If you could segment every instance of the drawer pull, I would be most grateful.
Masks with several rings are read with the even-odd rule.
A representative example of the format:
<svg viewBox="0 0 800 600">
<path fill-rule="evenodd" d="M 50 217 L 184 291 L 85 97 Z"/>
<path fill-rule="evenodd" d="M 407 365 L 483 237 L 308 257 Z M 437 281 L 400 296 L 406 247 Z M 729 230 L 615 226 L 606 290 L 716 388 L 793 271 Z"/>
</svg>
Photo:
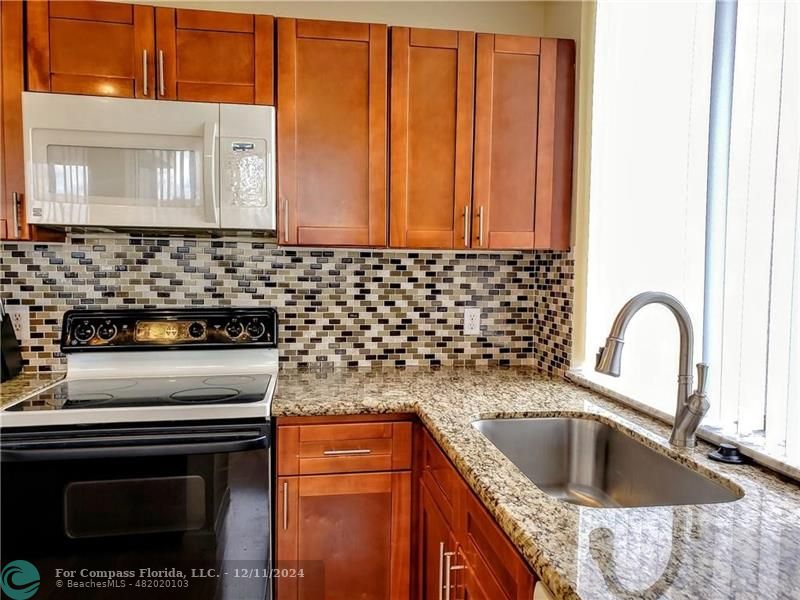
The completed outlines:
<svg viewBox="0 0 800 600">
<path fill-rule="evenodd" d="M 327 456 L 355 455 L 366 455 L 371 453 L 371 449 L 351 449 L 349 450 L 329 450 L 323 451 L 323 454 Z"/>
</svg>

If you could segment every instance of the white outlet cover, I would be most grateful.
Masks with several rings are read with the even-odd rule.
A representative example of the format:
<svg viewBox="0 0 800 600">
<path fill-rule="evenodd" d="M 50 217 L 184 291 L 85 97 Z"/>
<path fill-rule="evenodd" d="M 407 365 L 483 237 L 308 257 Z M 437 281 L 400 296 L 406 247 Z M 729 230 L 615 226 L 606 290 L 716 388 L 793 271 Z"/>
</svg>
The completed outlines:
<svg viewBox="0 0 800 600">
<path fill-rule="evenodd" d="M 481 312 L 479 308 L 465 308 L 463 321 L 464 335 L 480 335 L 481 331 Z"/>
<path fill-rule="evenodd" d="M 17 338 L 21 340 L 30 340 L 30 318 L 28 306 L 14 305 L 6 305 L 5 309 L 7 313 L 11 318 L 13 327 Z"/>
</svg>

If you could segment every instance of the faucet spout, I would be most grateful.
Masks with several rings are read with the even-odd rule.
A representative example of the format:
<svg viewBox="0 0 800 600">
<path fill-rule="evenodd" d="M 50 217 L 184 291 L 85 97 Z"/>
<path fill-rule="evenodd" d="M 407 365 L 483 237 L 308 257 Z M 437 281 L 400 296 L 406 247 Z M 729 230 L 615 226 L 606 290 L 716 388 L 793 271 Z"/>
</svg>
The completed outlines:
<svg viewBox="0 0 800 600">
<path fill-rule="evenodd" d="M 600 348 L 597 357 L 596 370 L 601 373 L 618 377 L 621 371 L 621 361 L 625 332 L 634 315 L 642 308 L 651 304 L 660 304 L 667 307 L 677 319 L 680 337 L 678 384 L 675 420 L 670 441 L 674 445 L 692 448 L 695 444 L 695 434 L 701 420 L 709 408 L 705 393 L 705 384 L 707 365 L 698 368 L 702 384 L 700 390 L 692 395 L 693 376 L 692 370 L 694 338 L 691 319 L 684 305 L 673 296 L 662 292 L 647 291 L 639 294 L 630 299 L 622 308 L 615 319 L 605 345 Z"/>
</svg>

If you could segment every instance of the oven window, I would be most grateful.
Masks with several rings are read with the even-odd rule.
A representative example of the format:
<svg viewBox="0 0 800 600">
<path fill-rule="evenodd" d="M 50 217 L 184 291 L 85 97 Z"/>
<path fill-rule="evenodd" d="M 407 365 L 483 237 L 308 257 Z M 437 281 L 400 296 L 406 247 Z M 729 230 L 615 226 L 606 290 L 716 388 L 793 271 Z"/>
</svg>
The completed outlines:
<svg viewBox="0 0 800 600">
<path fill-rule="evenodd" d="M 235 577 L 236 570 L 256 569 L 259 574 L 270 566 L 270 458 L 268 448 L 238 452 L 0 463 L 2 519 L 0 531 L 0 565 L 22 557 L 36 566 L 42 578 L 38 596 L 52 600 L 75 600 L 79 598 L 114 598 L 118 600 L 141 600 L 146 597 L 169 598 L 176 600 L 263 600 L 270 597 L 268 580 L 262 577 Z M 88 590 L 56 587 L 55 569 L 105 571 L 153 569 L 162 570 L 176 568 L 185 573 L 213 570 L 214 576 L 187 579 L 190 586 L 166 591 L 135 588 L 131 578 L 129 588 Z"/>
<path fill-rule="evenodd" d="M 206 519 L 206 508 L 205 497 L 206 483 L 201 476 L 192 476 L 71 482 L 65 487 L 64 500 L 65 532 L 68 537 L 74 539 L 119 535 L 200 530 L 204 526 Z"/>
</svg>

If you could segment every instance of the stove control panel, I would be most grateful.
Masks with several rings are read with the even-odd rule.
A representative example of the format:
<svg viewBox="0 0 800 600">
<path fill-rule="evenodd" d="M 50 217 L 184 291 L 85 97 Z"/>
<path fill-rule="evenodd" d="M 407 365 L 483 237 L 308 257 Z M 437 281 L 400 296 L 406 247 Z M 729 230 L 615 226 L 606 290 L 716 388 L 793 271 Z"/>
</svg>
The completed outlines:
<svg viewBox="0 0 800 600">
<path fill-rule="evenodd" d="M 61 348 L 63 352 L 85 351 L 184 348 L 241 347 L 277 347 L 277 312 L 270 308 L 220 308 L 216 309 L 184 309 L 116 310 L 93 311 L 75 310 L 68 311 L 64 316 L 62 328 Z"/>
</svg>

